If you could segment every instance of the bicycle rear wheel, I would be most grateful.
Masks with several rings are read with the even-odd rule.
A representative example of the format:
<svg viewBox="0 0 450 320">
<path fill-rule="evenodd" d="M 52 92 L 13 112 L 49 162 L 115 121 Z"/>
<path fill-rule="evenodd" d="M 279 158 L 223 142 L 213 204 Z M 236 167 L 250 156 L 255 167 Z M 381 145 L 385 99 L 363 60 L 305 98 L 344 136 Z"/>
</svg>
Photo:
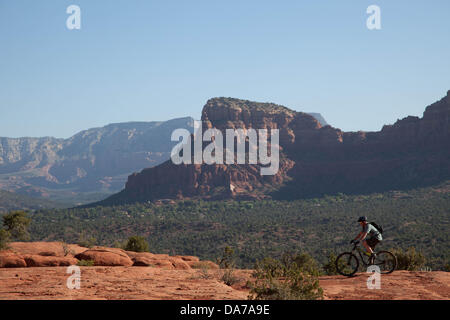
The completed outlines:
<svg viewBox="0 0 450 320">
<path fill-rule="evenodd" d="M 344 252 L 337 257 L 335 263 L 336 269 L 339 274 L 346 276 L 350 276 L 354 275 L 357 271 L 359 266 L 359 261 L 358 259 L 353 253 L 349 252 Z"/>
<path fill-rule="evenodd" d="M 374 265 L 378 266 L 380 269 L 381 274 L 388 274 L 393 272 L 397 266 L 397 260 L 395 256 L 391 252 L 385 251 L 381 251 L 376 254 L 376 257 L 373 264 Z"/>
</svg>

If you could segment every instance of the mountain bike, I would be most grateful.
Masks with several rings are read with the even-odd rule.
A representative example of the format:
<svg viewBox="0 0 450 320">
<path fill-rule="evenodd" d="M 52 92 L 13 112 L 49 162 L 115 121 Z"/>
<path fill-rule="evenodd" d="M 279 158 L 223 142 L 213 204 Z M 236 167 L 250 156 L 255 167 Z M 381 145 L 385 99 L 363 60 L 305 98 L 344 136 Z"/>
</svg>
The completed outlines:
<svg viewBox="0 0 450 320">
<path fill-rule="evenodd" d="M 383 251 L 375 252 L 377 257 L 373 258 L 372 256 L 359 246 L 359 242 L 355 242 L 353 248 L 351 252 L 345 252 L 340 254 L 336 259 L 335 264 L 337 272 L 342 275 L 347 276 L 353 276 L 358 270 L 361 261 L 365 267 L 369 266 L 374 265 L 379 266 L 381 274 L 387 274 L 392 273 L 395 269 L 397 265 L 397 259 L 395 255 L 388 251 Z M 355 253 L 355 252 L 359 254 L 360 259 L 359 260 Z"/>
</svg>

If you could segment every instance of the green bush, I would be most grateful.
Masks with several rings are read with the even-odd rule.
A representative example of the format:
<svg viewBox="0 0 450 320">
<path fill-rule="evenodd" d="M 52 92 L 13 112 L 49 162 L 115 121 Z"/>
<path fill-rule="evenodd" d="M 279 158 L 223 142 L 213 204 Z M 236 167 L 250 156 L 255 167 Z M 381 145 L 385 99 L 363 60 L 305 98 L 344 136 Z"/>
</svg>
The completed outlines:
<svg viewBox="0 0 450 320">
<path fill-rule="evenodd" d="M 329 275 L 337 275 L 338 273 L 336 267 L 336 260 L 337 256 L 333 253 L 330 253 L 328 257 L 328 261 L 322 267 L 326 274 Z"/>
<path fill-rule="evenodd" d="M 391 249 L 390 251 L 397 257 L 397 270 L 417 271 L 423 268 L 427 261 L 425 257 L 422 252 L 418 251 L 413 247 L 410 247 L 407 251 L 400 248 Z"/>
<path fill-rule="evenodd" d="M 307 253 L 299 253 L 301 254 L 292 255 L 292 256 L 288 254 L 282 258 L 287 259 L 288 263 L 291 263 L 296 265 L 302 271 L 312 275 L 320 275 L 319 266 L 317 262 L 312 256 Z"/>
<path fill-rule="evenodd" d="M 8 244 L 10 239 L 10 233 L 7 231 L 3 229 L 0 229 L 0 250 L 4 250 L 8 248 Z"/>
<path fill-rule="evenodd" d="M 227 269 L 232 268 L 235 266 L 234 251 L 231 247 L 227 246 L 224 249 L 224 250 L 221 257 L 217 259 L 217 263 L 221 269 Z"/>
<path fill-rule="evenodd" d="M 27 229 L 29 225 L 31 220 L 24 211 L 13 211 L 9 213 L 2 216 L 3 227 L 0 231 L 0 250 L 4 250 L 8 248 L 8 244 L 12 239 L 23 240 L 29 240 L 29 234 Z"/>
<path fill-rule="evenodd" d="M 206 280 L 211 279 L 211 275 L 209 273 L 209 265 L 208 267 L 204 267 L 200 268 L 200 275 L 201 279 L 205 279 Z"/>
<path fill-rule="evenodd" d="M 19 240 L 29 240 L 29 234 L 27 229 L 31 221 L 26 212 L 22 211 L 13 211 L 3 216 L 3 225 L 5 229 L 10 235 L 11 238 Z"/>
<path fill-rule="evenodd" d="M 235 261 L 235 255 L 234 251 L 230 246 L 226 246 L 224 249 L 221 257 L 216 259 L 218 264 L 220 268 L 224 270 L 221 277 L 221 281 L 225 284 L 229 286 L 231 286 L 240 280 L 234 275 Z"/>
<path fill-rule="evenodd" d="M 301 254 L 299 255 L 284 255 L 281 261 L 270 258 L 266 258 L 256 264 L 253 275 L 256 279 L 254 283 L 248 283 L 250 289 L 249 299 L 262 300 L 312 300 L 323 299 L 323 291 L 319 284 L 318 273 L 316 266 L 316 262 L 307 254 Z"/>
<path fill-rule="evenodd" d="M 285 275 L 286 271 L 286 269 L 282 262 L 278 260 L 268 257 L 267 257 L 262 260 L 257 262 L 255 265 L 254 269 L 253 276 L 257 278 L 267 278 L 265 277 L 277 278 Z"/>
<path fill-rule="evenodd" d="M 320 274 L 317 261 L 312 257 L 306 253 L 295 254 L 285 253 L 280 260 L 277 260 L 269 257 L 262 260 L 256 263 L 254 275 L 257 277 L 266 275 L 270 275 L 272 277 L 283 277 L 292 269 L 298 269 L 305 273 L 318 276 Z"/>
<path fill-rule="evenodd" d="M 223 283 L 229 286 L 231 286 L 239 281 L 239 278 L 236 277 L 234 273 L 234 269 L 226 269 L 223 273 L 221 279 Z"/>
<path fill-rule="evenodd" d="M 286 277 L 278 279 L 269 277 L 256 280 L 253 284 L 250 284 L 251 291 L 250 292 L 249 299 L 262 300 L 312 300 L 323 299 L 323 291 L 320 287 L 318 277 L 303 272 L 299 269 L 291 269 L 286 272 Z"/>
<path fill-rule="evenodd" d="M 149 250 L 149 245 L 145 238 L 141 236 L 133 236 L 129 238 L 125 247 L 125 250 L 129 251 L 140 252 L 148 252 Z"/>
</svg>

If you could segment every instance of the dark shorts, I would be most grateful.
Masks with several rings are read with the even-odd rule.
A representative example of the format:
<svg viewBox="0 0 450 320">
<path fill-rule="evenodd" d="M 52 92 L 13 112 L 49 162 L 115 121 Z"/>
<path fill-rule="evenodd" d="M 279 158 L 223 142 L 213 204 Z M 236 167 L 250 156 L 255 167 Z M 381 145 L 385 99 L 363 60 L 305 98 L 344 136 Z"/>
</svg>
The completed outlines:
<svg viewBox="0 0 450 320">
<path fill-rule="evenodd" d="M 376 238 L 370 238 L 366 240 L 366 242 L 372 249 L 376 247 L 375 246 L 381 241 Z"/>
</svg>

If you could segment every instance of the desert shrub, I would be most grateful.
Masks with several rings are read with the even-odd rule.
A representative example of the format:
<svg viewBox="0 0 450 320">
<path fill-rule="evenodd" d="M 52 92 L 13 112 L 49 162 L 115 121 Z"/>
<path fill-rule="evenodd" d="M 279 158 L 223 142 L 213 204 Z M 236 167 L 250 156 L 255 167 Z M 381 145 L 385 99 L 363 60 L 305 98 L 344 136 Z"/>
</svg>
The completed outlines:
<svg viewBox="0 0 450 320">
<path fill-rule="evenodd" d="M 235 270 L 233 269 L 226 269 L 223 273 L 221 279 L 221 281 L 225 284 L 229 286 L 231 286 L 236 283 L 239 282 L 240 279 L 239 278 L 235 276 Z"/>
<path fill-rule="evenodd" d="M 219 265 L 220 269 L 224 269 L 224 270 L 221 277 L 221 281 L 225 284 L 229 286 L 231 286 L 240 280 L 235 276 L 234 272 L 235 264 L 235 255 L 234 251 L 231 247 L 227 246 L 226 246 L 223 251 L 222 256 L 216 259 L 218 265 Z"/>
<path fill-rule="evenodd" d="M 322 267 L 324 271 L 327 275 L 337 275 L 336 264 L 335 264 L 337 256 L 333 253 L 330 253 L 328 257 L 328 260 Z"/>
<path fill-rule="evenodd" d="M 79 262 L 78 260 L 77 266 L 94 266 L 94 262 L 95 264 L 94 260 L 80 260 Z"/>
<path fill-rule="evenodd" d="M 249 299 L 262 300 L 310 300 L 323 299 L 323 291 L 319 284 L 318 275 L 319 273 L 316 266 L 317 263 L 308 254 L 292 255 L 283 255 L 282 260 L 278 260 L 271 258 L 266 258 L 256 264 L 253 276 L 257 279 L 252 283 L 248 283 L 250 289 Z"/>
<path fill-rule="evenodd" d="M 400 248 L 391 249 L 390 251 L 397 257 L 397 270 L 417 271 L 423 268 L 427 262 L 425 257 L 422 252 L 418 251 L 413 247 L 410 247 L 407 251 Z"/>
<path fill-rule="evenodd" d="M 285 271 L 285 277 L 274 278 L 268 273 L 264 276 L 260 276 L 264 273 L 259 270 L 260 277 L 253 283 L 249 283 L 250 290 L 249 299 L 262 300 L 314 300 L 323 298 L 323 291 L 320 287 L 318 277 L 307 273 L 298 268 L 291 267 Z"/>
<path fill-rule="evenodd" d="M 13 211 L 3 216 L 3 225 L 5 230 L 9 233 L 11 238 L 21 240 L 29 240 L 29 234 L 27 229 L 31 221 L 26 212 L 22 211 Z"/>
<path fill-rule="evenodd" d="M 8 248 L 8 244 L 10 240 L 10 233 L 7 231 L 3 229 L 0 229 L 0 250 L 4 250 Z"/>
<path fill-rule="evenodd" d="M 317 261 L 308 254 L 306 253 L 294 254 L 286 253 L 282 255 L 280 260 L 275 259 L 268 257 L 256 263 L 255 267 L 254 276 L 257 277 L 268 275 L 275 278 L 278 277 L 283 277 L 292 269 L 298 269 L 305 273 L 318 276 L 320 274 Z"/>
<path fill-rule="evenodd" d="M 12 239 L 25 240 L 29 239 L 29 234 L 27 229 L 29 225 L 31 220 L 24 211 L 13 211 L 4 215 L 2 218 L 3 227 L 0 231 L 0 250 L 8 249 L 8 244 Z"/>
<path fill-rule="evenodd" d="M 211 278 L 211 275 L 209 273 L 209 268 L 205 267 L 201 267 L 203 268 L 200 268 L 200 276 L 202 279 L 206 279 L 207 280 Z"/>
<path fill-rule="evenodd" d="M 320 288 L 318 279 L 312 276 L 298 270 L 294 273 L 293 273 L 283 281 L 279 281 L 274 279 L 269 279 L 257 280 L 254 284 L 250 284 L 251 291 L 250 292 L 249 299 L 260 300 L 312 300 L 323 299 L 323 290 Z"/>
<path fill-rule="evenodd" d="M 299 254 L 291 255 L 286 253 L 283 257 L 284 260 L 286 260 L 286 265 L 288 266 L 291 264 L 295 264 L 297 268 L 301 269 L 304 272 L 314 275 L 320 275 L 319 266 L 317 262 L 312 256 L 307 253 L 301 253 Z"/>
<path fill-rule="evenodd" d="M 207 280 L 212 278 L 212 274 L 210 274 L 210 267 L 208 264 L 202 263 L 191 264 L 191 268 L 196 269 L 198 270 L 197 275 L 190 278 L 193 279 L 203 279 Z"/>
<path fill-rule="evenodd" d="M 253 276 L 257 278 L 261 278 L 270 277 L 275 278 L 280 277 L 284 275 L 286 271 L 285 267 L 281 261 L 268 257 L 267 257 L 262 260 L 257 262 L 254 269 Z"/>
<path fill-rule="evenodd" d="M 149 245 L 145 238 L 141 236 L 133 236 L 129 238 L 125 247 L 125 250 L 129 251 L 140 252 L 148 252 L 149 250 Z"/>
<path fill-rule="evenodd" d="M 226 246 L 223 251 L 222 256 L 217 259 L 217 263 L 221 269 L 226 269 L 233 268 L 235 264 L 234 251 L 231 247 L 227 246 Z"/>
</svg>

